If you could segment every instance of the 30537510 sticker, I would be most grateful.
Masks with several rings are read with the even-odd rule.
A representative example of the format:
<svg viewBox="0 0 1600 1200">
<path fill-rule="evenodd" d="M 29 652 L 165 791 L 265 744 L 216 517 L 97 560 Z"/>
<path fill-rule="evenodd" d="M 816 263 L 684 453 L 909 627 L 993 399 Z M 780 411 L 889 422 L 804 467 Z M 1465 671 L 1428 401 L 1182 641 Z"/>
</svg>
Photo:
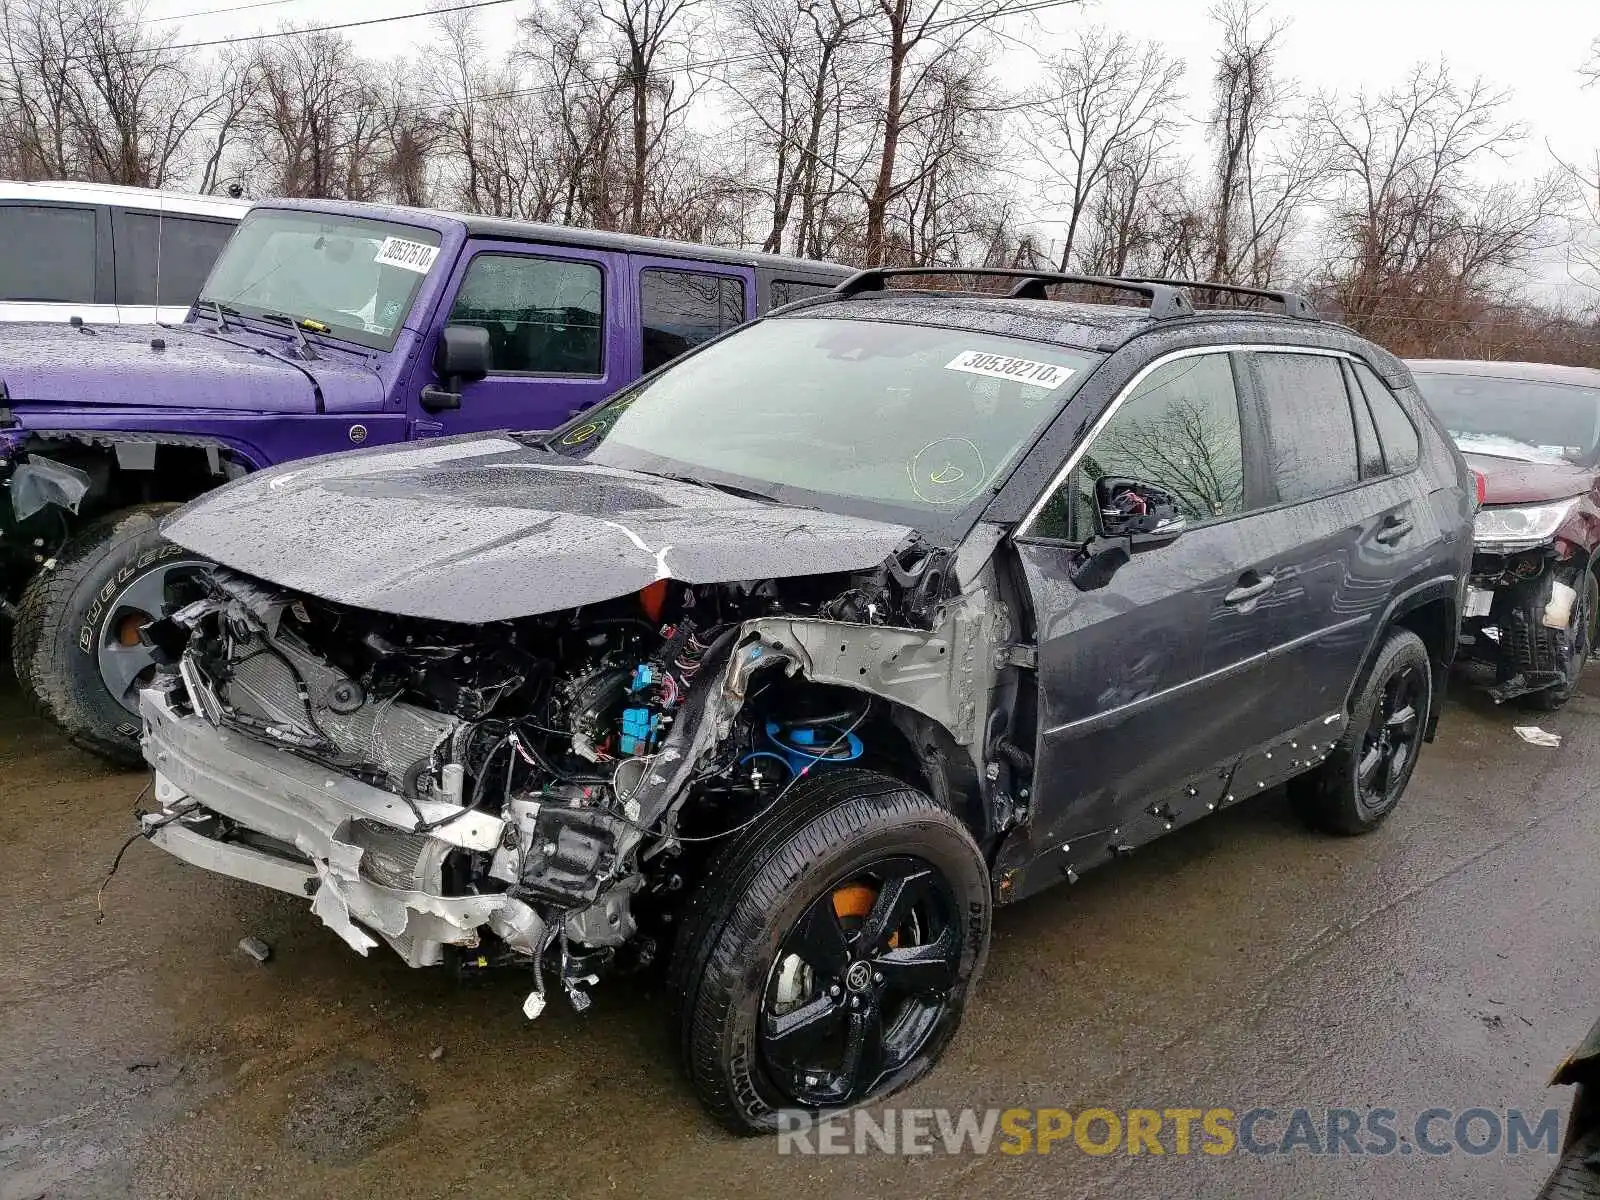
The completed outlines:
<svg viewBox="0 0 1600 1200">
<path fill-rule="evenodd" d="M 946 365 L 946 369 L 1023 383 L 1051 390 L 1065 383 L 1074 373 L 1072 369 L 1061 365 L 976 350 L 963 351 Z"/>
<path fill-rule="evenodd" d="M 430 270 L 439 252 L 439 247 L 390 236 L 385 238 L 373 260 L 378 264 L 393 266 L 419 273 L 425 273 Z"/>
</svg>

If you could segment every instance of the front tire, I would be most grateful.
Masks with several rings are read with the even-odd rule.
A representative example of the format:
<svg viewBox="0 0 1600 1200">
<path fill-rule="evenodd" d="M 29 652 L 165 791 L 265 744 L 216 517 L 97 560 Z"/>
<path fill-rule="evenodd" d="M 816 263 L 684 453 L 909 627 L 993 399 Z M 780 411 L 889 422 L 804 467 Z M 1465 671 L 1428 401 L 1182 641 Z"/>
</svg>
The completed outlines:
<svg viewBox="0 0 1600 1200">
<path fill-rule="evenodd" d="M 1408 629 L 1391 630 L 1354 704 L 1343 735 L 1318 768 L 1290 783 L 1290 796 L 1310 824 L 1329 833 L 1355 835 L 1371 832 L 1389 816 L 1411 779 L 1431 709 L 1433 690 L 1432 661 L 1422 640 Z"/>
<path fill-rule="evenodd" d="M 737 839 L 714 860 L 680 930 L 671 968 L 672 990 L 679 999 L 683 1051 L 690 1080 L 707 1109 L 735 1133 L 774 1132 L 780 1110 L 825 1113 L 880 1100 L 924 1075 L 950 1043 L 987 954 L 991 913 L 989 875 L 984 859 L 963 822 L 922 793 L 877 772 L 842 767 L 797 782 L 781 810 Z"/>
<path fill-rule="evenodd" d="M 156 671 L 153 653 L 137 637 L 142 625 L 168 614 L 182 600 L 185 579 L 207 564 L 159 536 L 159 520 L 177 505 L 155 504 L 121 510 L 88 524 L 65 545 L 54 561 L 30 580 L 18 605 L 13 633 L 13 663 L 18 680 L 41 713 L 60 727 L 73 744 L 117 766 L 134 768 L 141 766 L 137 689 Z"/>
</svg>

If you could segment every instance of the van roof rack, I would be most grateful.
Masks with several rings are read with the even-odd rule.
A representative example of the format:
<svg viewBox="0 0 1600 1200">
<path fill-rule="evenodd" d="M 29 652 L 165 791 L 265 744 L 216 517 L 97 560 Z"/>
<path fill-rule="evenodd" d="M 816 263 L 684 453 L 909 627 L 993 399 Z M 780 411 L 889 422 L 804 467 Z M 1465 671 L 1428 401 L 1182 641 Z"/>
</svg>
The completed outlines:
<svg viewBox="0 0 1600 1200">
<path fill-rule="evenodd" d="M 1049 284 L 1066 283 L 1100 287 L 1139 295 L 1148 302 L 1151 318 L 1161 320 L 1194 315 L 1194 306 L 1181 290 L 1166 281 L 1089 276 L 1014 268 L 911 267 L 879 267 L 862 270 L 840 283 L 833 291 L 836 296 L 849 297 L 864 293 L 886 291 L 887 279 L 909 276 L 972 275 L 1015 279 L 1019 281 L 1006 295 L 1011 298 L 1047 299 L 1046 289 Z"/>
<path fill-rule="evenodd" d="M 1177 289 L 1210 291 L 1263 299 L 1273 302 L 1284 315 L 1300 320 L 1319 320 L 1318 315 L 1309 299 L 1298 293 L 1268 288 L 1262 288 L 1212 281 L 1201 281 L 1151 277 L 1132 280 L 1138 282 L 1163 285 Z"/>
</svg>

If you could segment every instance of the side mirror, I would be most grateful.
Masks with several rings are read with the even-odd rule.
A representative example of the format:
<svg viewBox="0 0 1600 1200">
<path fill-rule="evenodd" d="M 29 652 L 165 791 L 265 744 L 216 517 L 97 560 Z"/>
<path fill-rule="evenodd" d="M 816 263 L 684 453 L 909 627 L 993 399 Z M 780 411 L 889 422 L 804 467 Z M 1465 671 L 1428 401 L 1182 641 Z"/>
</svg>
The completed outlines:
<svg viewBox="0 0 1600 1200">
<path fill-rule="evenodd" d="M 1131 548 L 1166 543 L 1183 532 L 1187 525 L 1175 495 L 1163 487 L 1133 478 L 1106 476 L 1096 481 L 1095 494 L 1101 529 L 1105 536 L 1115 538 L 1130 537 Z"/>
<path fill-rule="evenodd" d="M 422 408 L 431 412 L 460 409 L 461 403 L 461 389 L 465 384 L 485 378 L 493 362 L 488 330 L 478 326 L 451 324 L 441 329 L 433 360 L 434 370 L 443 382 L 443 387 L 429 386 L 424 388 L 421 395 Z"/>
<path fill-rule="evenodd" d="M 1069 578 L 1081 591 L 1092 591 L 1105 587 L 1117 571 L 1130 560 L 1136 549 L 1167 543 L 1182 533 L 1186 524 L 1175 496 L 1164 487 L 1129 478 L 1107 476 L 1095 482 L 1095 496 L 1101 533 L 1093 537 L 1077 552 L 1069 568 Z"/>
</svg>

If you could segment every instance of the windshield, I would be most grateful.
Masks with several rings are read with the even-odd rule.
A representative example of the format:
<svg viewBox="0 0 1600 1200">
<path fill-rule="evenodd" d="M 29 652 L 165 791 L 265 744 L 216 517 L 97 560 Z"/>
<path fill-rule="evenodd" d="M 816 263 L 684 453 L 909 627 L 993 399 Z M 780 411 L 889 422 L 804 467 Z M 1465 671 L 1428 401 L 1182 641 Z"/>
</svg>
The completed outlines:
<svg viewBox="0 0 1600 1200">
<path fill-rule="evenodd" d="M 1480 376 L 1414 373 L 1420 391 L 1463 451 L 1534 461 L 1586 462 L 1593 456 L 1600 437 L 1600 389 L 1571 384 Z"/>
<path fill-rule="evenodd" d="M 1085 352 L 989 334 L 864 320 L 792 317 L 757 323 L 695 354 L 556 431 L 550 449 L 625 469 L 675 474 L 829 508 L 829 497 L 865 507 L 955 515 L 984 494 L 1077 388 L 1099 357 Z"/>
<path fill-rule="evenodd" d="M 323 213 L 256 209 L 245 216 L 215 264 L 199 301 L 202 307 L 215 303 L 251 318 L 279 313 L 370 348 L 391 349 L 417 292 L 437 256 L 441 235 L 429 229 Z"/>
</svg>

